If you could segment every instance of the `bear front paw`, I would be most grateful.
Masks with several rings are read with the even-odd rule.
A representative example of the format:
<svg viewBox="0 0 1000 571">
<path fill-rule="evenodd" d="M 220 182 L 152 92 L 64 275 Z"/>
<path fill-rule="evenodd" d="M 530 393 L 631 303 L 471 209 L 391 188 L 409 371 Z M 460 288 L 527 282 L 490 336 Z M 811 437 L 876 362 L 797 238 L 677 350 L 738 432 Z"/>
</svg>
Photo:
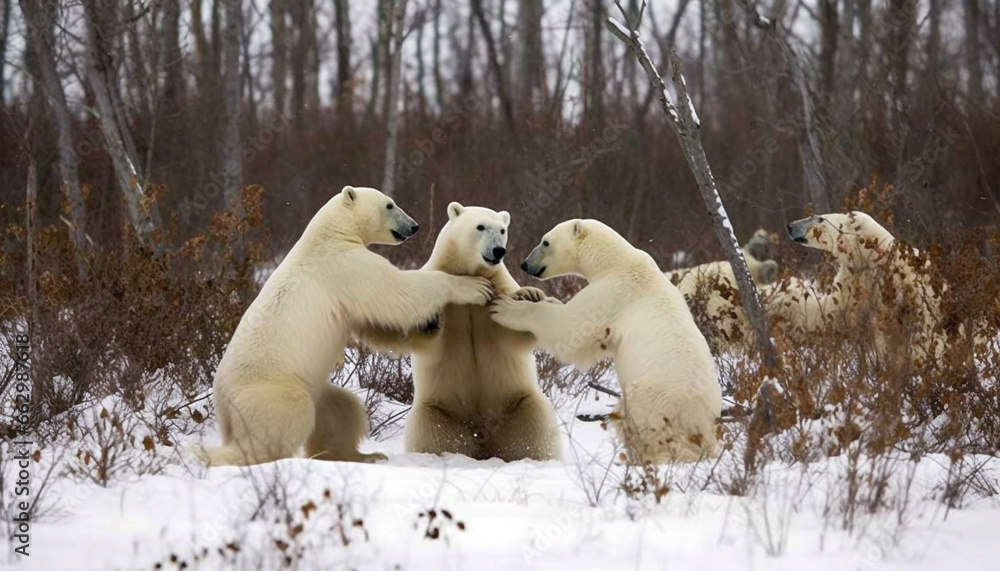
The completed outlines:
<svg viewBox="0 0 1000 571">
<path fill-rule="evenodd" d="M 510 297 L 503 297 L 493 300 L 488 306 L 488 310 L 493 321 L 504 327 L 511 329 L 523 331 L 529 330 L 527 326 L 527 321 L 530 317 L 530 313 L 533 309 L 533 302 L 520 300 L 516 300 Z"/>
<path fill-rule="evenodd" d="M 452 303 L 459 305 L 486 305 L 494 295 L 494 291 L 491 282 L 484 278 L 476 276 L 455 276 Z"/>
<path fill-rule="evenodd" d="M 510 296 L 513 299 L 523 301 L 538 302 L 547 298 L 545 292 L 538 288 L 532 287 L 522 287 Z"/>
</svg>

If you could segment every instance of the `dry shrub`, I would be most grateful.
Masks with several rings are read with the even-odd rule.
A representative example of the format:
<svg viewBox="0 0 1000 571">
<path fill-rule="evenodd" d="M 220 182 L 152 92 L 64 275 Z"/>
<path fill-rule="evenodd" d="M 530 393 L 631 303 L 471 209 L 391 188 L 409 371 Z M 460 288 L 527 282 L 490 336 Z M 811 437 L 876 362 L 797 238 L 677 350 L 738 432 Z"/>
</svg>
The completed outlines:
<svg viewBox="0 0 1000 571">
<path fill-rule="evenodd" d="M 721 363 L 724 381 L 738 402 L 756 402 L 755 415 L 739 420 L 748 437 L 747 466 L 759 468 L 771 460 L 808 463 L 841 456 L 847 464 L 842 474 L 849 493 L 839 509 L 845 527 L 852 528 L 856 510 L 872 512 L 886 507 L 884 489 L 897 466 L 900 452 L 915 460 L 932 453 L 945 454 L 961 477 L 951 475 L 942 483 L 940 498 L 950 505 L 961 505 L 964 493 L 995 494 L 996 490 L 969 455 L 995 455 L 1000 447 L 1000 371 L 997 347 L 1000 319 L 1000 253 L 996 229 L 955 230 L 938 237 L 918 253 L 901 241 L 872 268 L 867 296 L 856 296 L 830 311 L 822 328 L 806 333 L 772 325 L 772 336 L 781 362 L 776 371 L 764 371 L 754 358 Z M 886 194 L 862 193 L 851 207 L 877 213 Z M 881 219 L 894 234 L 891 217 L 882 212 Z M 759 390 L 767 382 L 769 391 Z"/>
<path fill-rule="evenodd" d="M 262 188 L 251 186 L 244 189 L 238 217 L 229 213 L 216 213 L 205 232 L 171 248 L 172 232 L 159 232 L 148 249 L 133 240 L 122 250 L 96 248 L 81 255 L 84 270 L 81 274 L 67 230 L 59 225 L 39 229 L 37 244 L 38 291 L 36 300 L 30 300 L 20 279 L 25 253 L 16 251 L 1 261 L 4 346 L 9 348 L 14 330 L 33 320 L 31 344 L 35 354 L 30 423 L 43 445 L 71 436 L 79 441 L 81 472 L 104 484 L 123 449 L 147 451 L 156 446 L 174 446 L 176 432 L 190 432 L 208 416 L 208 406 L 192 406 L 211 384 L 215 368 L 230 337 L 245 310 L 260 288 L 254 270 L 266 256 L 267 232 L 260 228 Z M 116 399 L 114 412 L 93 422 L 79 415 L 112 395 Z M 22 235 L 24 229 L 12 224 L 7 226 L 7 235 Z M 0 384 L 0 396 L 6 401 L 12 388 Z M 0 433 L 8 434 L 14 427 L 0 425 Z"/>
</svg>

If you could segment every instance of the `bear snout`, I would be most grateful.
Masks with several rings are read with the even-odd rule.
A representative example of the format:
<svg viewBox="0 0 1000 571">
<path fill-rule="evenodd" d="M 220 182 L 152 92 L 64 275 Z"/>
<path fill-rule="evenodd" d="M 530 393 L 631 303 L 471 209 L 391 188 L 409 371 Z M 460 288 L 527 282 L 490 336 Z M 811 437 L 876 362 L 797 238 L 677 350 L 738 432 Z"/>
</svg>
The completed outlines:
<svg viewBox="0 0 1000 571">
<path fill-rule="evenodd" d="M 506 249 L 503 247 L 494 247 L 492 252 L 493 254 L 493 258 L 498 261 L 502 260 L 506 253 Z"/>
<path fill-rule="evenodd" d="M 793 222 L 787 226 L 787 231 L 789 236 L 794 242 L 801 243 L 806 243 L 807 241 L 806 236 L 809 225 L 800 223 Z"/>
<path fill-rule="evenodd" d="M 420 227 L 418 224 L 414 223 L 410 228 L 410 232 L 411 236 L 416 233 L 419 229 Z"/>
</svg>

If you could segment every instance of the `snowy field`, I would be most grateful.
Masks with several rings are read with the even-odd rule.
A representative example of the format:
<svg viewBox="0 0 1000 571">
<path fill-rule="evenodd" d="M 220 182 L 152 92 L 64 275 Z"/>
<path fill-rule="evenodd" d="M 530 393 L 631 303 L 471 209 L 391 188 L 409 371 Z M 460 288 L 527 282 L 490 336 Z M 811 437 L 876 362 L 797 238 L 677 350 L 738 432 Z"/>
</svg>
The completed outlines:
<svg viewBox="0 0 1000 571">
<path fill-rule="evenodd" d="M 948 459 L 929 455 L 916 464 L 901 456 L 884 493 L 886 509 L 875 515 L 855 513 L 853 534 L 844 531 L 838 507 L 845 496 L 845 463 L 836 458 L 806 466 L 772 463 L 753 492 L 743 496 L 721 494 L 718 474 L 737 473 L 742 461 L 729 451 L 716 463 L 660 471 L 669 488 L 657 503 L 652 492 L 629 494 L 623 489 L 627 471 L 617 463 L 615 441 L 599 424 L 576 421 L 575 414 L 605 412 L 613 402 L 592 391 L 576 399 L 566 399 L 560 407 L 564 436 L 564 461 L 509 463 L 402 453 L 402 436 L 397 431 L 382 442 L 367 442 L 365 449 L 389 453 L 388 463 L 366 465 L 291 459 L 250 469 L 224 468 L 205 469 L 185 464 L 176 452 L 163 474 L 128 478 L 105 487 L 73 478 L 60 478 L 48 494 L 46 516 L 32 526 L 30 558 L 9 559 L 4 568 L 49 570 L 216 569 L 277 569 L 288 563 L 299 569 L 722 569 L 837 569 L 996 569 L 995 543 L 1000 523 L 1000 501 L 995 497 L 970 501 L 963 509 L 949 510 L 936 498 Z M 996 484 L 1000 469 L 997 460 L 985 458 L 981 475 Z M 206 443 L 218 442 L 211 426 L 204 436 Z"/>
</svg>

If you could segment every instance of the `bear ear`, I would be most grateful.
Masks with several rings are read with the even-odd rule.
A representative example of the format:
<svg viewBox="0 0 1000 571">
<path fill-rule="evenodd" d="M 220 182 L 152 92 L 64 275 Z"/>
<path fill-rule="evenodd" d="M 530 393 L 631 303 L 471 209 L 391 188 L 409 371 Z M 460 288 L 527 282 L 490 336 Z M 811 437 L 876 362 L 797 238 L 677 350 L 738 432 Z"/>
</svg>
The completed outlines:
<svg viewBox="0 0 1000 571">
<path fill-rule="evenodd" d="M 510 214 L 506 211 L 500 211 L 499 214 L 505 225 L 509 225 L 510 221 Z"/>
<path fill-rule="evenodd" d="M 574 236 L 578 238 L 584 238 L 588 233 L 587 229 L 582 220 L 577 219 L 579 220 L 575 220 L 573 226 Z"/>
<path fill-rule="evenodd" d="M 457 202 L 453 202 L 449 204 L 447 211 L 449 220 L 453 220 L 463 213 L 465 208 L 464 206 Z"/>
<path fill-rule="evenodd" d="M 357 194 L 353 186 L 347 185 L 342 189 L 341 193 L 345 198 L 345 202 L 348 204 L 353 204 L 356 200 Z"/>
</svg>

